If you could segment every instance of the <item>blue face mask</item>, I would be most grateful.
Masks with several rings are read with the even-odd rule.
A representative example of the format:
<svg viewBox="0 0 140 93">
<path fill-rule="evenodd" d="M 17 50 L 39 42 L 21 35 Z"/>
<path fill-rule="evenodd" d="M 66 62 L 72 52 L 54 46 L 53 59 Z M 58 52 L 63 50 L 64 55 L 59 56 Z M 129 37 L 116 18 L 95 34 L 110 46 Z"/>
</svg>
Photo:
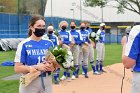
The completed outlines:
<svg viewBox="0 0 140 93">
<path fill-rule="evenodd" d="M 43 29 L 35 28 L 35 32 L 33 32 L 36 37 L 40 37 L 44 35 L 46 31 L 46 29 Z"/>
</svg>

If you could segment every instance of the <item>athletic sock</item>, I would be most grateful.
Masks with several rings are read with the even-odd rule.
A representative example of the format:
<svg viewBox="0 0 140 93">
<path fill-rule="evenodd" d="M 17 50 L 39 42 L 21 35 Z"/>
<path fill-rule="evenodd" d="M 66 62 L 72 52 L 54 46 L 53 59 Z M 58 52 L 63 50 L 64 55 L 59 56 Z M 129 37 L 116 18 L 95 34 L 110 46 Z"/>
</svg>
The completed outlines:
<svg viewBox="0 0 140 93">
<path fill-rule="evenodd" d="M 65 70 L 63 74 L 65 76 L 67 76 L 67 72 Z"/>
<path fill-rule="evenodd" d="M 102 60 L 100 63 L 100 71 L 103 71 L 102 66 L 103 68 Z"/>
<path fill-rule="evenodd" d="M 93 72 L 95 72 L 95 70 L 94 61 L 91 61 L 90 63 L 92 67 Z"/>
<path fill-rule="evenodd" d="M 85 76 L 87 76 L 88 68 L 88 66 L 86 65 L 82 66 L 84 67 L 83 70 L 85 74 Z"/>
<path fill-rule="evenodd" d="M 96 64 L 96 71 L 99 71 L 99 61 L 97 59 Z"/>
</svg>

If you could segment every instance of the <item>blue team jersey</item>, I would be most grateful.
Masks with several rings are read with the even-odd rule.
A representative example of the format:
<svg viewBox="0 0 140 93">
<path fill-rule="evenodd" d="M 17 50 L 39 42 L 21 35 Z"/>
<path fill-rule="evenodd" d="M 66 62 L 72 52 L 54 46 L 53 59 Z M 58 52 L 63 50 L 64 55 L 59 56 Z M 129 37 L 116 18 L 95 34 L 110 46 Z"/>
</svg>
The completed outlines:
<svg viewBox="0 0 140 93">
<path fill-rule="evenodd" d="M 93 32 L 91 28 L 87 28 L 89 29 L 85 29 L 90 33 L 92 33 Z"/>
<path fill-rule="evenodd" d="M 19 44 L 17 49 L 15 58 L 15 62 L 20 62 L 24 64 L 25 65 L 29 65 L 27 66 L 34 65 L 35 65 L 44 61 L 45 60 L 46 50 L 47 52 L 49 48 L 53 47 L 53 43 L 49 40 L 45 40 L 41 39 L 40 41 L 36 41 L 32 40 L 29 38 L 26 39 Z"/>
<path fill-rule="evenodd" d="M 99 42 L 104 43 L 105 41 L 105 31 L 104 30 L 102 31 L 99 29 L 96 34 L 99 36 Z"/>
<path fill-rule="evenodd" d="M 125 51 L 125 55 L 135 60 L 136 60 L 136 64 L 133 68 L 132 67 L 133 71 L 140 72 L 140 25 L 136 26 L 134 26 L 130 32 L 129 37 L 128 35 L 128 40 Z"/>
<path fill-rule="evenodd" d="M 89 32 L 86 30 L 80 30 L 81 35 L 83 39 L 82 42 L 82 43 L 89 42 Z"/>
<path fill-rule="evenodd" d="M 58 30 L 59 36 L 60 36 L 63 43 L 64 44 L 68 45 L 69 44 L 71 43 L 72 39 L 70 32 L 62 30 L 60 30 L 59 32 Z"/>
<path fill-rule="evenodd" d="M 58 37 L 57 36 L 53 34 L 49 35 L 46 34 L 45 36 L 47 36 L 49 40 L 50 39 L 53 43 L 54 47 L 58 46 L 59 44 Z"/>
<path fill-rule="evenodd" d="M 82 43 L 82 38 L 81 33 L 75 30 L 71 30 L 70 32 L 73 38 L 74 38 L 75 44 L 79 45 L 80 44 Z"/>
</svg>

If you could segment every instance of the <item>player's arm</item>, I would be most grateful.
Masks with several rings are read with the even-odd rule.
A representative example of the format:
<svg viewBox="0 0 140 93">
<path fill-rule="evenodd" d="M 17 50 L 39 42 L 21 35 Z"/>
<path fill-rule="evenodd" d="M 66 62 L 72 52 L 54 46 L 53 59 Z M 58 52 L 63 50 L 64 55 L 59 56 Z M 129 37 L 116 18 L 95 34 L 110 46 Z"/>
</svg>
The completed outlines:
<svg viewBox="0 0 140 93">
<path fill-rule="evenodd" d="M 96 36 L 95 40 L 97 40 L 98 41 L 100 37 L 101 30 L 99 29 L 96 34 Z"/>
<path fill-rule="evenodd" d="M 122 46 L 126 44 L 127 42 L 127 37 L 125 36 L 124 35 L 121 41 L 121 44 Z"/>
<path fill-rule="evenodd" d="M 81 44 L 81 43 L 83 39 L 80 32 L 79 31 L 75 31 L 78 33 L 78 39 L 74 42 L 77 44 Z"/>
<path fill-rule="evenodd" d="M 123 56 L 123 57 L 122 61 L 125 68 L 129 69 L 133 67 L 136 63 L 136 60 L 133 59 L 127 56 Z"/>
<path fill-rule="evenodd" d="M 15 64 L 14 69 L 16 73 L 24 73 L 25 74 L 30 72 L 30 67 L 28 66 L 26 66 L 19 62 L 15 62 Z"/>
<path fill-rule="evenodd" d="M 130 38 L 127 43 L 128 44 L 124 44 L 123 47 L 123 51 L 126 51 L 124 52 L 123 52 L 122 57 L 122 61 L 125 67 L 128 69 L 132 68 L 136 63 L 137 58 L 140 52 L 140 48 L 139 50 L 140 46 L 140 43 L 139 42 L 140 38 L 137 36 L 133 39 Z"/>
<path fill-rule="evenodd" d="M 66 42 L 64 39 L 63 43 L 69 45 L 72 43 L 72 37 L 69 31 L 68 33 L 67 31 L 68 35 L 68 40 Z"/>
</svg>

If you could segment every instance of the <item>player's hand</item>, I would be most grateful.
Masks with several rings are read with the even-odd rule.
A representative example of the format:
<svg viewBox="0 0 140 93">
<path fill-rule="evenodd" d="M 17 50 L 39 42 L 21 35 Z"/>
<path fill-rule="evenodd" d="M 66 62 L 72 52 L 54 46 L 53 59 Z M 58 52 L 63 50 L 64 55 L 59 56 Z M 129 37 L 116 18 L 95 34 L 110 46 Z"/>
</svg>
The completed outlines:
<svg viewBox="0 0 140 93">
<path fill-rule="evenodd" d="M 47 66 L 45 64 L 47 63 L 45 62 L 41 63 L 40 63 L 34 66 L 37 70 L 45 72 L 47 71 Z"/>
<path fill-rule="evenodd" d="M 45 63 L 47 71 L 49 71 L 54 72 L 55 70 L 53 63 L 50 61 L 48 61 Z M 52 59 L 52 61 L 53 61 L 53 60 Z"/>
<path fill-rule="evenodd" d="M 94 49 L 96 49 L 96 43 L 94 43 L 93 46 Z"/>
</svg>

